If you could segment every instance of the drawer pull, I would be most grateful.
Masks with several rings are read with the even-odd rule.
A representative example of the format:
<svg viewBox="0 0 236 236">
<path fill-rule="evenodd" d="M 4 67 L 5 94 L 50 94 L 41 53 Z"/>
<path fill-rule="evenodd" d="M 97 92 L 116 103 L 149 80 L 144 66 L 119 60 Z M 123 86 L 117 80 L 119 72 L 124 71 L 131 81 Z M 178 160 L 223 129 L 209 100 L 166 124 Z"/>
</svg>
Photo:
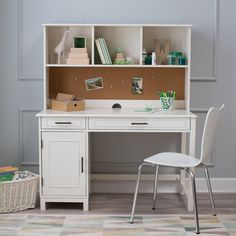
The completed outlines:
<svg viewBox="0 0 236 236">
<path fill-rule="evenodd" d="M 84 171 L 83 162 L 83 157 L 81 157 L 81 173 L 85 172 Z"/>
<path fill-rule="evenodd" d="M 55 124 L 64 125 L 71 125 L 73 123 L 71 122 L 55 122 Z"/>
<path fill-rule="evenodd" d="M 132 122 L 131 125 L 148 125 L 148 123 L 146 122 Z"/>
</svg>

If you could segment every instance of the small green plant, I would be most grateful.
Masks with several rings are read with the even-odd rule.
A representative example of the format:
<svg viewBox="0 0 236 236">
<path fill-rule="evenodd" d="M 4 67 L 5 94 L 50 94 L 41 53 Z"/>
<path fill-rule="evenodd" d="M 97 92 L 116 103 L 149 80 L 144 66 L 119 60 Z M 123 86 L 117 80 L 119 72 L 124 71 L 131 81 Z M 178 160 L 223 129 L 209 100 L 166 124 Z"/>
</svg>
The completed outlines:
<svg viewBox="0 0 236 236">
<path fill-rule="evenodd" d="M 159 92 L 161 106 L 161 110 L 174 110 L 175 106 L 175 98 L 176 94 L 175 91 L 171 90 L 171 91 L 168 90 L 167 92 L 163 91 Z"/>
<path fill-rule="evenodd" d="M 166 91 L 168 92 L 162 91 L 160 91 L 159 94 L 160 98 L 163 97 L 174 98 L 175 100 L 176 92 L 173 90 L 168 91 L 170 90 Z"/>
</svg>

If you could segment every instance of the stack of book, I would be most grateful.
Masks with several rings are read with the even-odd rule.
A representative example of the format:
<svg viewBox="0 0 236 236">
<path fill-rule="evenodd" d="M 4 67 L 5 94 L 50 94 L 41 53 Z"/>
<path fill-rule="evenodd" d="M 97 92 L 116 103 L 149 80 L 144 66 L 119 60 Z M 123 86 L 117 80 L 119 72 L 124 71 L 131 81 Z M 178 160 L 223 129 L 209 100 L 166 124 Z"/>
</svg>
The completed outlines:
<svg viewBox="0 0 236 236">
<path fill-rule="evenodd" d="M 7 181 L 11 181 L 14 177 L 14 172 L 18 170 L 18 169 L 19 168 L 10 166 L 6 166 L 4 167 L 0 167 L 0 182 Z"/>
<path fill-rule="evenodd" d="M 112 61 L 109 53 L 108 48 L 104 39 L 105 38 L 97 38 L 99 39 L 95 39 L 95 41 L 98 51 L 102 64 L 112 64 Z"/>
<path fill-rule="evenodd" d="M 67 59 L 66 58 L 66 63 L 69 64 L 74 64 L 72 65 L 79 64 L 87 64 L 85 65 L 89 64 L 89 60 L 87 50 L 87 48 L 71 48 Z"/>
</svg>

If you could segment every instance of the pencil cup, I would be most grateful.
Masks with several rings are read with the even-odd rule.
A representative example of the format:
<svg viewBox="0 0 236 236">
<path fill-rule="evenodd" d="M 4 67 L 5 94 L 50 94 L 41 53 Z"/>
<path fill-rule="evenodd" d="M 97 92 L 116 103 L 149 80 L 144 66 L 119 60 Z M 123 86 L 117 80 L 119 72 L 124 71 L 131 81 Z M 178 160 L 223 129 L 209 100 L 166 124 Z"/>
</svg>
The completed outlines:
<svg viewBox="0 0 236 236">
<path fill-rule="evenodd" d="M 161 110 L 165 110 L 170 111 L 175 109 L 175 99 L 172 97 L 160 97 Z"/>
</svg>

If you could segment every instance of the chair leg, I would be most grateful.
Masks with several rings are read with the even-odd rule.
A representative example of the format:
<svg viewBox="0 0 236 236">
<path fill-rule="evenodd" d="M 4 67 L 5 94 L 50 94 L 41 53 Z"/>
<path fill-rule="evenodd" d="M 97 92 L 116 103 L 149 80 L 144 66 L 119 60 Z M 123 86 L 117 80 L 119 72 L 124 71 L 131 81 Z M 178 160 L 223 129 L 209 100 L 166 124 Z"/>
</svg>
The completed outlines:
<svg viewBox="0 0 236 236">
<path fill-rule="evenodd" d="M 154 182 L 153 195 L 153 201 L 152 210 L 155 210 L 156 208 L 156 198 L 157 190 L 158 176 L 158 167 L 160 166 L 156 165 L 155 178 Z"/>
<path fill-rule="evenodd" d="M 213 216 L 216 216 L 216 212 L 215 207 L 213 195 L 211 186 L 211 182 L 210 181 L 208 167 L 205 165 L 204 164 L 205 174 L 206 180 L 209 194 L 212 208 L 213 214 Z"/>
<path fill-rule="evenodd" d="M 138 170 L 138 174 L 136 186 L 134 196 L 132 210 L 131 212 L 130 223 L 133 223 L 134 221 L 134 214 L 136 205 L 137 197 L 139 186 L 140 178 L 142 169 L 144 165 L 148 165 L 146 163 L 142 163 L 139 167 Z"/>
<path fill-rule="evenodd" d="M 196 228 L 196 234 L 200 234 L 199 225 L 198 210 L 197 205 L 196 190 L 195 180 L 195 176 L 192 170 L 190 169 L 188 169 L 188 171 L 190 174 L 191 175 L 192 187 L 194 202 L 194 210 L 195 214 Z"/>
</svg>

